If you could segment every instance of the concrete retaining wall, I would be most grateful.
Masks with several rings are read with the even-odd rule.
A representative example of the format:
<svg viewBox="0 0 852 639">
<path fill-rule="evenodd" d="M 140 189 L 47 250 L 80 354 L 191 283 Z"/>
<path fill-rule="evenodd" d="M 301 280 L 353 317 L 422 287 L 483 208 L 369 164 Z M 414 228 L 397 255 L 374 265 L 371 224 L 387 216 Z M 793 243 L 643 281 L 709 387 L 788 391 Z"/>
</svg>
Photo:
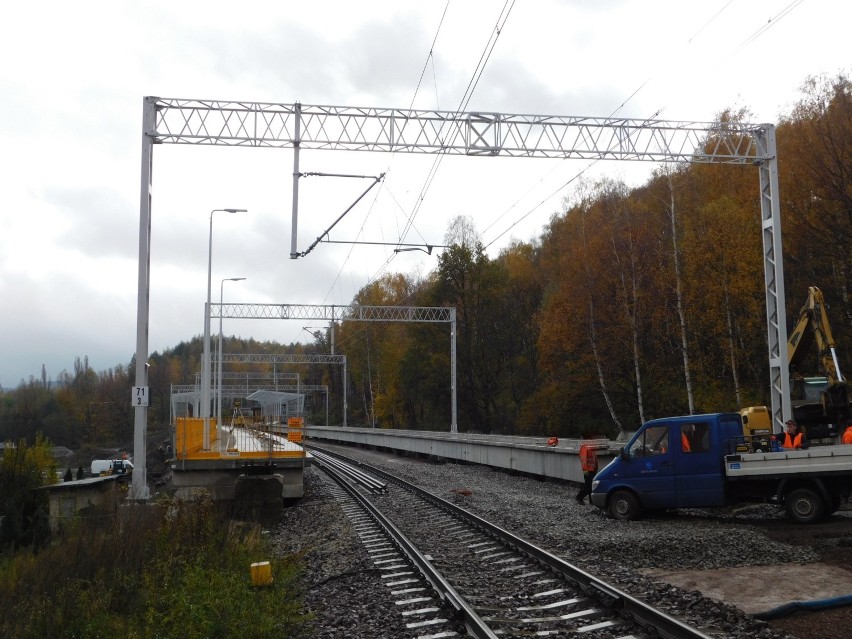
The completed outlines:
<svg viewBox="0 0 852 639">
<path fill-rule="evenodd" d="M 583 478 L 578 456 L 581 440 L 560 440 L 556 446 L 547 446 L 547 438 L 486 435 L 455 434 L 426 431 L 393 430 L 341 427 L 305 426 L 305 436 L 319 445 L 323 441 L 377 448 L 382 448 L 470 463 L 486 465 L 505 470 L 565 481 L 582 482 Z M 601 468 L 608 463 L 617 452 L 614 444 L 604 439 L 591 441 L 598 447 L 599 464 Z"/>
</svg>

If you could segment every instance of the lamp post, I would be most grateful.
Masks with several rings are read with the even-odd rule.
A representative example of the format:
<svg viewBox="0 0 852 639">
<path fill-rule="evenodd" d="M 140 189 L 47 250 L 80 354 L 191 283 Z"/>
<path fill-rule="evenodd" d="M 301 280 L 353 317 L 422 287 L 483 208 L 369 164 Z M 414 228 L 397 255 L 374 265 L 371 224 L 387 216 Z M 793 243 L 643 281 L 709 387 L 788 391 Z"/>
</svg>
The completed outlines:
<svg viewBox="0 0 852 639">
<path fill-rule="evenodd" d="M 204 420 L 203 431 L 203 447 L 205 451 L 210 449 L 210 424 L 211 402 L 210 393 L 211 389 L 210 332 L 211 284 L 212 266 L 212 243 L 213 213 L 218 212 L 236 213 L 248 211 L 245 209 L 228 208 L 224 209 L 215 209 L 210 212 L 209 230 L 208 263 L 207 293 L 204 322 L 204 341 L 202 383 L 202 415 Z"/>
<path fill-rule="evenodd" d="M 217 369 L 217 425 L 221 424 L 222 416 L 222 369 L 223 347 L 222 316 L 223 292 L 224 281 L 232 281 L 234 282 L 246 280 L 245 276 L 236 278 L 226 278 L 221 280 L 220 287 L 220 305 L 219 328 L 218 346 Z"/>
</svg>

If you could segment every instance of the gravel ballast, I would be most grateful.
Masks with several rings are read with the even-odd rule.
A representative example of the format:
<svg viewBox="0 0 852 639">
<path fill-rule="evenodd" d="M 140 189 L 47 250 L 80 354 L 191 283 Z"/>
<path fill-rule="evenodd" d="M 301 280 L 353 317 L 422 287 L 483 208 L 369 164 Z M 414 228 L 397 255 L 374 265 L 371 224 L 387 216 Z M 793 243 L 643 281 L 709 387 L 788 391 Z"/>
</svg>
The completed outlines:
<svg viewBox="0 0 852 639">
<path fill-rule="evenodd" d="M 755 507 L 732 516 L 692 511 L 624 523 L 607 518 L 601 510 L 574 501 L 577 487 L 509 474 L 476 465 L 441 464 L 367 450 L 328 446 L 393 473 L 459 505 L 561 557 L 601 579 L 714 636 L 735 639 L 787 639 L 792 636 L 775 626 L 756 619 L 731 606 L 645 576 L 644 569 L 691 570 L 785 563 L 805 564 L 821 559 L 812 547 L 769 540 L 756 523 L 782 515 L 773 507 Z M 306 610 L 312 617 L 309 636 L 325 639 L 336 637 L 414 637 L 420 634 L 406 630 L 403 618 L 387 602 L 392 599 L 332 493 L 330 482 L 317 469 L 305 470 L 305 498 L 285 510 L 281 524 L 272 533 L 278 554 L 300 553 L 305 559 L 304 600 Z"/>
</svg>

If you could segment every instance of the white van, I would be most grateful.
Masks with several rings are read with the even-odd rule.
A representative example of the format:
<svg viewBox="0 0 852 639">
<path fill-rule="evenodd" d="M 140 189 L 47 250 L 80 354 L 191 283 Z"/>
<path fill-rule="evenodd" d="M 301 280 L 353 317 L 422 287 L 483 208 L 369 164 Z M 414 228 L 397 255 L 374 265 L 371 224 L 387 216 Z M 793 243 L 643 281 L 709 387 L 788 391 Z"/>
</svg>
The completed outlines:
<svg viewBox="0 0 852 639">
<path fill-rule="evenodd" d="M 111 460 L 93 460 L 91 466 L 91 476 L 98 476 L 110 474 L 123 474 L 131 472 L 133 468 L 132 463 L 126 459 L 113 459 Z"/>
</svg>

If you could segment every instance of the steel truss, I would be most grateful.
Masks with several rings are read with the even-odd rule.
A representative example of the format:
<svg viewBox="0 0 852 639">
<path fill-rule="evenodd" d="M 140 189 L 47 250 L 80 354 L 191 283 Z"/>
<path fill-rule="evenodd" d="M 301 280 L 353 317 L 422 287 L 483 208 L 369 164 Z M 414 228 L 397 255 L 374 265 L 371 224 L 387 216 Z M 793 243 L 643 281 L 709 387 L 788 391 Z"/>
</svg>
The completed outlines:
<svg viewBox="0 0 852 639">
<path fill-rule="evenodd" d="M 335 364 L 346 365 L 346 355 L 320 354 L 232 354 L 224 353 L 222 357 L 222 363 L 259 363 L 282 364 Z"/>
<path fill-rule="evenodd" d="M 291 365 L 304 364 L 331 364 L 342 365 L 342 372 L 343 420 L 343 425 L 346 426 L 347 401 L 346 380 L 347 361 L 345 355 L 325 354 L 232 354 L 222 353 L 222 363 L 242 363 L 287 364 Z M 324 386 L 326 394 L 326 425 L 328 425 L 328 412 L 329 396 L 328 387 Z M 269 388 L 269 390 L 279 390 L 285 387 Z M 300 385 L 303 389 L 313 387 L 306 385 Z M 223 317 L 244 317 L 226 315 Z M 217 309 L 222 313 L 223 308 Z M 259 376 L 263 373 L 254 373 Z"/>
<path fill-rule="evenodd" d="M 756 127 L 752 124 L 653 120 L 480 112 L 464 112 L 271 103 L 169 99 L 146 97 L 156 111 L 156 120 L 150 134 L 155 143 L 316 149 L 554 158 L 705 162 L 751 164 L 759 157 L 753 134 Z"/>
<path fill-rule="evenodd" d="M 329 387 L 324 385 L 284 384 L 269 382 L 267 377 L 265 383 L 253 384 L 252 388 L 256 390 L 265 390 L 303 394 L 320 392 L 325 394 L 326 427 L 329 425 Z M 196 375 L 196 384 L 181 385 L 177 384 L 171 384 L 171 417 L 176 416 L 176 404 L 180 402 L 193 405 L 195 414 L 199 414 L 202 401 L 202 391 Z M 246 397 L 248 393 L 245 385 L 224 385 L 222 389 L 222 396 L 234 398 Z M 254 376 L 263 375 L 259 373 L 250 373 Z"/>
<path fill-rule="evenodd" d="M 260 390 L 268 390 L 286 392 L 327 392 L 328 385 L 288 384 L 276 384 L 267 382 L 252 384 L 252 388 Z M 236 396 L 240 397 L 245 395 L 246 385 L 223 385 L 222 390 L 223 395 Z M 177 393 L 185 393 L 200 392 L 200 386 L 189 384 L 182 385 L 174 384 L 172 387 L 172 392 Z"/>
<path fill-rule="evenodd" d="M 299 374 L 294 372 L 280 371 L 274 373 L 260 372 L 227 372 L 222 372 L 221 379 L 226 380 L 239 379 L 237 380 L 256 379 L 270 380 L 299 379 Z M 211 353 L 212 361 L 218 363 L 218 353 Z M 200 384 L 201 372 L 196 372 L 196 383 Z M 223 354 L 223 362 L 226 361 Z"/>
<path fill-rule="evenodd" d="M 235 303 L 218 304 L 211 302 L 211 318 L 276 319 L 366 321 L 397 322 L 426 322 L 445 323 L 453 321 L 455 309 L 450 307 L 377 306 L 351 305 L 347 306 L 333 305 L 273 304 Z"/>
<path fill-rule="evenodd" d="M 211 317 L 238 319 L 284 319 L 342 321 L 450 323 L 451 401 L 451 417 L 450 432 L 457 433 L 456 331 L 456 309 L 451 307 L 374 306 L 353 304 L 348 306 L 322 305 L 268 304 L 240 303 L 218 304 L 210 303 Z M 346 361 L 343 357 L 343 425 L 346 426 L 347 401 L 346 382 Z M 268 355 L 263 357 L 337 357 L 334 355 L 312 355 L 284 356 Z M 232 355 L 236 357 L 259 357 L 250 355 Z M 223 354 L 223 362 L 233 361 Z M 303 362 L 307 363 L 332 363 L 330 362 Z"/>
<path fill-rule="evenodd" d="M 773 124 L 679 121 L 395 109 L 144 97 L 143 106 L 136 366 L 136 385 L 147 385 L 151 218 L 154 144 L 177 144 L 293 148 L 293 204 L 290 257 L 300 257 L 297 245 L 299 160 L 300 149 L 375 151 L 488 156 L 629 160 L 660 162 L 686 162 L 752 165 L 759 167 L 762 217 L 772 412 L 777 431 L 791 413 L 787 359 L 787 339 L 775 129 Z M 135 406 L 134 457 L 139 463 L 132 478 L 135 497 L 148 497 L 144 461 L 146 454 L 147 407 Z"/>
</svg>

